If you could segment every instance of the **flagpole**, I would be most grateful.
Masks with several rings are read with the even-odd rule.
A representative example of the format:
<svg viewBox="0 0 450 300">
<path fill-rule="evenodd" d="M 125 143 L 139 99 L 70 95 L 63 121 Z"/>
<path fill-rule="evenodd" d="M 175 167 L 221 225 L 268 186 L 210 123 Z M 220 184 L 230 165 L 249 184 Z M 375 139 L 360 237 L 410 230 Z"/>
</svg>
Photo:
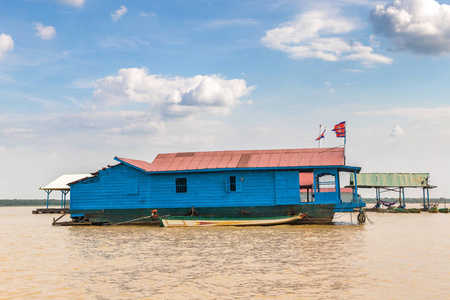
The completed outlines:
<svg viewBox="0 0 450 300">
<path fill-rule="evenodd" d="M 322 133 L 321 130 L 321 124 L 319 124 L 319 138 L 321 134 Z M 321 139 L 319 139 L 318 142 L 318 148 L 320 148 Z"/>
<path fill-rule="evenodd" d="M 346 144 L 347 128 L 347 124 L 345 124 L 345 128 L 344 141 L 344 166 L 346 163 Z"/>
</svg>

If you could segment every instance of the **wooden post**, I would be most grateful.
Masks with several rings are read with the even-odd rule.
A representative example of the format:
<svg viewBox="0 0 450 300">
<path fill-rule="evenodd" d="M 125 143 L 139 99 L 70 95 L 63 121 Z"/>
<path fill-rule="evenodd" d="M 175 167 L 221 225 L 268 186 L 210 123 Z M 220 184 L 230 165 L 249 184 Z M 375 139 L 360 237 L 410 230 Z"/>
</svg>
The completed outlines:
<svg viewBox="0 0 450 300">
<path fill-rule="evenodd" d="M 355 202 L 359 203 L 358 193 L 357 186 L 357 174 L 355 169 L 354 174 L 354 188 L 355 186 L 354 192 Z"/>
<path fill-rule="evenodd" d="M 376 198 L 377 202 L 376 207 L 379 208 L 381 207 L 381 197 L 380 188 L 376 188 Z"/>
<path fill-rule="evenodd" d="M 425 188 L 423 188 L 423 207 L 424 211 L 426 208 L 425 193 Z"/>
<path fill-rule="evenodd" d="M 51 190 L 45 190 L 45 191 L 47 194 L 47 210 L 49 207 L 49 194 L 53 191 Z"/>
<path fill-rule="evenodd" d="M 404 191 L 404 187 L 400 189 L 402 189 L 403 206 L 404 210 L 406 207 L 405 196 Z"/>
</svg>

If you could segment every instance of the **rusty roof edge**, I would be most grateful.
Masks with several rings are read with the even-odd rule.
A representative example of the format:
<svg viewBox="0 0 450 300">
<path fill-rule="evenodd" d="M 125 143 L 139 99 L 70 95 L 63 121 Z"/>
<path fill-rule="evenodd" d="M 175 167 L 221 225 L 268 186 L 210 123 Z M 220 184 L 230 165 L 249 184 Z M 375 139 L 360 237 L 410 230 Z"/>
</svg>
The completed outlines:
<svg viewBox="0 0 450 300">
<path fill-rule="evenodd" d="M 146 169 L 143 169 L 124 160 L 128 160 L 139 161 L 149 164 L 151 167 L 151 164 L 145 161 L 141 160 L 136 160 L 132 159 L 122 158 L 115 156 L 114 159 L 115 160 L 126 165 L 136 169 L 143 172 L 147 172 L 150 170 Z"/>
<path fill-rule="evenodd" d="M 223 168 L 197 169 L 175 170 L 153 171 L 151 170 L 146 173 L 150 173 L 156 174 L 163 173 L 181 173 L 204 172 L 221 172 L 233 170 L 234 171 L 246 171 L 269 170 L 299 170 L 299 171 L 303 170 L 308 171 L 316 169 L 330 169 L 335 168 L 340 171 L 355 172 L 360 173 L 361 167 L 350 166 L 346 165 L 317 165 L 315 166 L 292 166 L 270 167 L 266 167 L 234 168 Z"/>
</svg>

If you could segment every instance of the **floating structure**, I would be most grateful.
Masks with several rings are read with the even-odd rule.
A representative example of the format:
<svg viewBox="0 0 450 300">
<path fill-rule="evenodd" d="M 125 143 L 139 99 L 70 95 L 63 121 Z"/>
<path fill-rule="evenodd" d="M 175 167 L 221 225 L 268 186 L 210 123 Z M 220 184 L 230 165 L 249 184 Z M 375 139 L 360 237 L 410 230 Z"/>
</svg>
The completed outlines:
<svg viewBox="0 0 450 300">
<path fill-rule="evenodd" d="M 429 195 L 429 190 L 437 187 L 429 184 L 429 173 L 360 173 L 355 175 L 351 174 L 350 182 L 350 186 L 354 187 L 357 181 L 358 185 L 358 188 L 375 189 L 377 202 L 375 208 L 380 208 L 381 204 L 388 207 L 395 205 L 399 201 L 399 207 L 404 209 L 406 208 L 405 197 L 405 188 L 422 188 L 423 192 L 423 206 L 426 211 L 430 208 Z M 391 202 L 381 200 L 381 193 L 390 191 L 398 192 L 398 200 Z"/>
<path fill-rule="evenodd" d="M 50 183 L 43 187 L 38 188 L 41 190 L 44 190 L 47 194 L 47 203 L 46 208 L 40 208 L 32 211 L 33 214 L 54 213 L 67 213 L 69 209 L 66 206 L 67 194 L 69 193 L 70 189 L 69 183 L 78 180 L 85 178 L 88 178 L 92 176 L 91 174 L 66 174 L 59 177 Z M 49 208 L 49 195 L 54 191 L 61 191 L 61 204 L 60 208 Z"/>
<path fill-rule="evenodd" d="M 118 157 L 114 157 L 119 164 L 101 169 L 88 177 L 70 182 L 70 213 L 73 221 L 90 224 L 156 223 L 152 211 L 156 209 L 160 215 L 225 218 L 264 218 L 308 214 L 303 218 L 295 220 L 290 224 L 331 223 L 335 212 L 345 212 L 360 211 L 365 205 L 358 196 L 358 186 L 355 182 L 350 199 L 344 201 L 341 196 L 340 173 L 352 173 L 355 178 L 362 168 L 344 165 L 344 148 L 321 148 L 314 149 L 260 150 L 238 151 L 218 151 L 159 154 L 151 164 L 145 161 Z M 304 201 L 300 196 L 300 188 L 311 190 L 311 196 Z"/>
</svg>

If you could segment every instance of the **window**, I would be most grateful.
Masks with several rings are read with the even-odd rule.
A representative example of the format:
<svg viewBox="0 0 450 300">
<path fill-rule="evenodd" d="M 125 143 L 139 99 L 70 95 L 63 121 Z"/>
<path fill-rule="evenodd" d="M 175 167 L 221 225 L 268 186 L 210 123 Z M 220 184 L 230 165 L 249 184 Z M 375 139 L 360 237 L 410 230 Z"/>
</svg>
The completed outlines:
<svg viewBox="0 0 450 300">
<path fill-rule="evenodd" d="M 176 189 L 176 193 L 187 193 L 187 178 L 176 178 L 175 181 Z"/>
<path fill-rule="evenodd" d="M 225 188 L 227 192 L 240 192 L 242 191 L 242 187 L 243 177 L 235 176 L 226 176 L 225 179 Z"/>
<path fill-rule="evenodd" d="M 230 191 L 236 191 L 236 176 L 230 176 Z"/>
<path fill-rule="evenodd" d="M 336 192 L 336 182 L 335 175 L 323 173 L 324 174 L 317 175 L 316 180 L 316 188 L 317 192 Z"/>
</svg>

